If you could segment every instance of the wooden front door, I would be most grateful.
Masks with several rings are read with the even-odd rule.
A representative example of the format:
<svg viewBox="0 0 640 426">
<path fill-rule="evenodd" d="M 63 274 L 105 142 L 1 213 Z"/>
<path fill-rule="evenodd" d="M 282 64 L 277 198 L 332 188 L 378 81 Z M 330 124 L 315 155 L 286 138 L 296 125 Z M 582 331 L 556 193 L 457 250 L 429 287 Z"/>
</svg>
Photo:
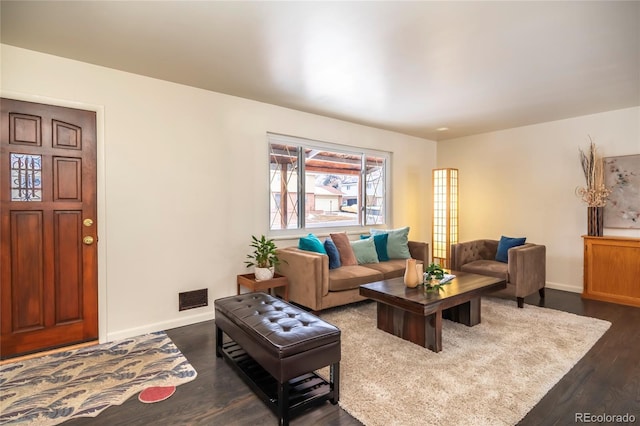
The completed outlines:
<svg viewBox="0 0 640 426">
<path fill-rule="evenodd" d="M 96 154 L 96 116 L 94 112 L 1 98 L 0 221 L 0 311 L 0 355 L 2 359 L 14 356 L 98 339 L 98 328 Z"/>
</svg>

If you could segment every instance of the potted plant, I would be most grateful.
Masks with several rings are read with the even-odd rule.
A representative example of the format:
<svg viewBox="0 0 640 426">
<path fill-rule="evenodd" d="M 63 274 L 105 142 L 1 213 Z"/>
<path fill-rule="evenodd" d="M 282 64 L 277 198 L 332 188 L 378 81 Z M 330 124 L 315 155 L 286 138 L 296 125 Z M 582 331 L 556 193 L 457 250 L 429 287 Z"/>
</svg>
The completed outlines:
<svg viewBox="0 0 640 426">
<path fill-rule="evenodd" d="M 255 276 L 257 281 L 267 280 L 273 278 L 274 274 L 275 268 L 280 262 L 276 253 L 276 246 L 272 239 L 267 239 L 263 234 L 259 239 L 252 235 L 252 241 L 250 245 L 254 250 L 252 254 L 248 254 L 246 258 L 251 259 L 245 262 L 247 268 L 253 266 L 254 268 Z"/>
<path fill-rule="evenodd" d="M 426 281 L 430 282 L 434 279 L 439 280 L 443 279 L 445 274 L 444 270 L 440 267 L 440 265 L 433 263 L 431 263 L 426 269 L 425 273 L 426 277 Z"/>
<path fill-rule="evenodd" d="M 424 287 L 426 292 L 442 291 L 444 285 L 449 284 L 449 282 L 441 282 L 445 277 L 445 272 L 443 268 L 439 265 L 432 262 L 426 269 L 425 274 L 425 280 Z"/>
</svg>

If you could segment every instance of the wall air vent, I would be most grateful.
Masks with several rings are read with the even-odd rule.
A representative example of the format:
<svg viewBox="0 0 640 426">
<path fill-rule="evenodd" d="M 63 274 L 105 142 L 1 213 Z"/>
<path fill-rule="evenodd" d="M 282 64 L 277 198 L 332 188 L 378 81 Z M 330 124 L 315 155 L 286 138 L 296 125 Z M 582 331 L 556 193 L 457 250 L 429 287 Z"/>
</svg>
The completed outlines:
<svg viewBox="0 0 640 426">
<path fill-rule="evenodd" d="M 208 288 L 203 289 L 179 293 L 179 311 L 208 306 Z"/>
</svg>

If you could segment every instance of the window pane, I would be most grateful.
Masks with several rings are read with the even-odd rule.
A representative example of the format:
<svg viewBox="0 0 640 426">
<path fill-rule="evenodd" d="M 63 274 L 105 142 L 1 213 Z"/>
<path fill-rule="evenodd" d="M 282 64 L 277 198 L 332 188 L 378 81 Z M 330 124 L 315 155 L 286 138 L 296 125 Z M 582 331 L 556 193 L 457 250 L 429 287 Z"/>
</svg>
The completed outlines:
<svg viewBox="0 0 640 426">
<path fill-rule="evenodd" d="M 366 198 L 366 206 L 365 225 L 377 225 L 386 223 L 385 214 L 386 209 L 385 196 L 385 158 L 372 156 L 366 156 L 365 188 Z"/>
<path fill-rule="evenodd" d="M 360 191 L 361 155 L 311 149 L 305 149 L 305 198 L 306 202 L 305 215 L 305 224 L 307 228 L 313 228 L 331 226 L 351 226 L 360 224 Z"/>
<path fill-rule="evenodd" d="M 41 179 L 42 163 L 40 155 L 34 155 L 11 153 L 10 157 L 11 181 L 11 201 L 42 201 L 42 184 Z"/>
<path fill-rule="evenodd" d="M 386 196 L 389 157 L 388 153 L 343 146 L 282 135 L 268 134 L 270 157 L 270 230 L 348 227 L 385 224 L 388 214 Z"/>
<path fill-rule="evenodd" d="M 270 144 L 270 229 L 274 230 L 281 229 L 293 229 L 300 228 L 299 217 L 298 213 L 299 209 L 298 186 L 298 147 L 278 144 Z"/>
</svg>

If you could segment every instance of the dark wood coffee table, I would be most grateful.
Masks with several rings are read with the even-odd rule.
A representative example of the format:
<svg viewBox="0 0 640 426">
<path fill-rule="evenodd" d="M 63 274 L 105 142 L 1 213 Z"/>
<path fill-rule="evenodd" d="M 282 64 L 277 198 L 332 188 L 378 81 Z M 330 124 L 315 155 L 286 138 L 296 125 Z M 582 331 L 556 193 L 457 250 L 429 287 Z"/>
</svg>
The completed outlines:
<svg viewBox="0 0 640 426">
<path fill-rule="evenodd" d="M 360 285 L 360 295 L 377 301 L 377 328 L 437 352 L 442 351 L 442 319 L 449 319 L 470 326 L 481 323 L 481 295 L 507 287 L 505 279 L 456 271 L 451 271 L 456 277 L 439 292 L 425 292 L 424 287 L 409 288 L 404 285 L 403 278 L 398 278 Z"/>
</svg>

